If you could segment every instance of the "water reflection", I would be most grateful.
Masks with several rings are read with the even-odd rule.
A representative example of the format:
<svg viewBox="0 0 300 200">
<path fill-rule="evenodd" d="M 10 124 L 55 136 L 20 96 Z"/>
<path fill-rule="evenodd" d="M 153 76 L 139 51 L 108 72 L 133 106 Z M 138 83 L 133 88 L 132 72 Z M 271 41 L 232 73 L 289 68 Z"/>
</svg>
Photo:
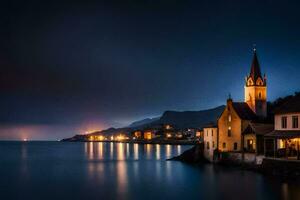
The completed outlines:
<svg viewBox="0 0 300 200">
<path fill-rule="evenodd" d="M 128 180 L 127 173 L 127 165 L 125 161 L 118 161 L 117 164 L 117 170 L 116 168 L 117 174 L 117 188 L 119 196 L 119 199 L 123 199 L 125 194 L 127 190 L 127 178 Z"/>
<path fill-rule="evenodd" d="M 124 143 L 117 143 L 117 160 L 124 160 L 125 158 L 125 154 L 124 145 L 125 147 Z"/>
<path fill-rule="evenodd" d="M 288 184 L 287 183 L 283 183 L 282 186 L 282 199 L 286 200 L 290 199 L 289 196 L 289 191 Z"/>
<path fill-rule="evenodd" d="M 133 144 L 133 149 L 134 159 L 137 160 L 139 159 L 139 144 Z"/>
<path fill-rule="evenodd" d="M 25 144 L 22 144 L 21 149 L 21 157 L 23 161 L 26 161 L 28 155 L 27 152 L 27 144 L 23 143 Z"/>
<path fill-rule="evenodd" d="M 92 160 L 94 156 L 94 152 L 93 145 L 94 143 L 93 142 L 89 142 L 88 144 L 89 154 L 89 159 Z"/>
<path fill-rule="evenodd" d="M 126 145 L 126 158 L 129 158 L 130 156 L 130 146 L 128 142 Z"/>
<path fill-rule="evenodd" d="M 112 141 L 110 144 L 110 158 L 113 159 L 114 157 L 114 144 Z"/>
<path fill-rule="evenodd" d="M 101 142 L 96 143 L 98 144 L 98 157 L 99 159 L 103 159 L 103 143 Z"/>
<path fill-rule="evenodd" d="M 97 160 L 112 159 L 116 156 L 116 160 L 121 160 L 132 159 L 137 160 L 143 158 L 143 159 L 152 160 L 150 159 L 159 160 L 166 159 L 171 157 L 182 153 L 182 146 L 180 145 L 173 146 L 171 145 L 149 144 L 138 144 L 120 143 L 116 143 L 110 142 L 112 143 L 98 142 L 85 142 L 84 145 L 84 151 L 88 160 L 92 160 L 97 159 Z"/>
<path fill-rule="evenodd" d="M 20 199 L 20 194 L 25 195 L 23 199 L 39 200 L 43 194 L 45 200 L 60 199 L 175 199 L 241 199 L 246 200 L 251 199 L 300 199 L 300 186 L 299 182 L 282 181 L 276 177 L 267 177 L 257 173 L 212 165 L 190 166 L 179 162 L 165 161 L 166 158 L 174 156 L 191 147 L 188 146 L 154 145 L 111 143 L 87 142 L 74 144 L 66 143 L 36 143 L 20 144 L 12 143 L 12 145 L 4 143 L 0 144 L 0 184 L 4 190 L 1 194 L 1 199 Z"/>
<path fill-rule="evenodd" d="M 104 180 L 106 176 L 110 176 L 110 174 L 115 174 L 114 178 L 116 182 L 116 187 L 117 193 L 121 198 L 128 191 L 128 173 L 132 173 L 134 180 L 138 181 L 141 175 L 139 174 L 143 171 L 151 171 L 154 179 L 159 180 L 165 178 L 168 180 L 172 179 L 172 166 L 171 162 L 161 162 L 166 159 L 181 153 L 182 149 L 181 145 L 174 146 L 170 145 L 148 144 L 141 144 L 115 143 L 96 142 L 88 142 L 84 144 L 84 150 L 87 159 L 94 162 L 89 162 L 87 166 L 88 178 L 91 181 L 95 183 L 100 183 Z M 155 161 L 155 165 L 152 167 L 144 166 L 144 168 L 140 168 L 139 163 L 143 160 L 151 160 Z M 126 161 L 131 159 L 136 161 L 131 164 Z"/>
<path fill-rule="evenodd" d="M 151 157 L 151 149 L 152 145 L 148 144 L 146 144 L 146 155 L 147 159 L 150 159 Z"/>
<path fill-rule="evenodd" d="M 177 145 L 177 154 L 180 155 L 181 153 L 181 145 Z"/>
<path fill-rule="evenodd" d="M 25 143 L 23 143 L 21 147 L 21 172 L 22 176 L 27 178 L 29 174 L 28 173 L 28 166 L 27 162 L 28 156 L 27 144 Z"/>
<path fill-rule="evenodd" d="M 166 157 L 169 158 L 171 157 L 171 145 L 167 145 L 165 146 L 166 148 Z"/>
<path fill-rule="evenodd" d="M 161 154 L 160 146 L 158 143 L 156 146 L 156 160 L 160 160 L 160 152 Z"/>
</svg>

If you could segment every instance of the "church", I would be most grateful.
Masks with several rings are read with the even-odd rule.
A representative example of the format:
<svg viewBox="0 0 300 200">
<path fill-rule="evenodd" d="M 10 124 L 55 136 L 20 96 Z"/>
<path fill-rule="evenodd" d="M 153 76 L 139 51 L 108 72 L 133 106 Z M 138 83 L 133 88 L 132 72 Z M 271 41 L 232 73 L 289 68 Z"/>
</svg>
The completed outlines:
<svg viewBox="0 0 300 200">
<path fill-rule="evenodd" d="M 267 80 L 266 75 L 262 76 L 256 50 L 254 48 L 252 63 L 250 69 L 250 73 L 245 77 L 244 94 L 244 102 L 234 102 L 230 95 L 225 106 L 224 110 L 217 120 L 217 137 L 204 137 L 204 154 L 210 161 L 214 160 L 215 155 L 211 154 L 211 147 L 214 146 L 214 150 L 218 150 L 218 152 L 232 152 L 243 153 L 239 155 L 244 157 L 244 153 L 251 154 L 253 158 L 264 153 L 264 135 L 273 130 L 273 124 L 264 124 L 263 122 L 267 115 Z M 216 127 L 204 127 L 204 132 L 213 132 L 209 129 L 216 128 Z M 209 149 L 210 153 L 206 153 Z"/>
</svg>

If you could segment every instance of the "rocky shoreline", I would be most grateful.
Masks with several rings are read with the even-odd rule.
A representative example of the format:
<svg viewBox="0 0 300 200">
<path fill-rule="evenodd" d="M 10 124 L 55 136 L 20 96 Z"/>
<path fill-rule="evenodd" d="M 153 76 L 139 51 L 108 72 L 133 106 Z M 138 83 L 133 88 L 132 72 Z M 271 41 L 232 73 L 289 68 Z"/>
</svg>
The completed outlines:
<svg viewBox="0 0 300 200">
<path fill-rule="evenodd" d="M 209 162 L 203 155 L 203 143 L 195 145 L 192 148 L 185 151 L 180 155 L 172 158 L 170 159 L 167 160 L 169 161 L 179 161 L 192 164 L 205 163 L 209 163 Z"/>
</svg>

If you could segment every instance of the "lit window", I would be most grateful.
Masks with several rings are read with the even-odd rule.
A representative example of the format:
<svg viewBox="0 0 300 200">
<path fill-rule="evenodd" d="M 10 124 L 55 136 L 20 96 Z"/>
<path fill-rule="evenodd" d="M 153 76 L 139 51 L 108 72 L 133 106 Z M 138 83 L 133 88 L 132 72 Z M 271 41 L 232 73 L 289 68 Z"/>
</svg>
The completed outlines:
<svg viewBox="0 0 300 200">
<path fill-rule="evenodd" d="M 228 137 L 231 137 L 232 133 L 231 132 L 231 126 L 229 126 L 228 129 Z"/>
<path fill-rule="evenodd" d="M 283 129 L 287 128 L 287 117 L 285 116 L 284 115 L 281 119 L 281 126 Z"/>
<path fill-rule="evenodd" d="M 293 116 L 292 118 L 292 122 L 293 128 L 298 128 L 298 116 Z"/>
<path fill-rule="evenodd" d="M 231 122 L 232 118 L 231 120 L 231 115 L 228 115 L 228 121 Z"/>
</svg>

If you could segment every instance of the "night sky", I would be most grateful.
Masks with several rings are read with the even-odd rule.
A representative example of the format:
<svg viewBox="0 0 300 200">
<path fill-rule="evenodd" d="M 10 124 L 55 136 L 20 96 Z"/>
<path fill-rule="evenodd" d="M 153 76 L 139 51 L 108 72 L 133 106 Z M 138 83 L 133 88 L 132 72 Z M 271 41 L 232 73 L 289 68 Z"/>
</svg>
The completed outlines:
<svg viewBox="0 0 300 200">
<path fill-rule="evenodd" d="M 55 140 L 93 129 L 103 129 L 111 126 L 120 127 L 126 125 L 135 120 L 158 116 L 165 110 L 201 110 L 225 104 L 229 92 L 235 101 L 243 101 L 244 77 L 250 70 L 253 44 L 257 44 L 257 51 L 262 71 L 268 75 L 268 101 L 300 91 L 300 20 L 299 3 L 286 1 L 268 1 L 256 0 L 232 1 L 144 0 L 100 1 L 96 2 L 88 1 L 79 2 L 71 1 L 12 1 L 0 4 L 0 139 L 16 139 Z"/>
</svg>

